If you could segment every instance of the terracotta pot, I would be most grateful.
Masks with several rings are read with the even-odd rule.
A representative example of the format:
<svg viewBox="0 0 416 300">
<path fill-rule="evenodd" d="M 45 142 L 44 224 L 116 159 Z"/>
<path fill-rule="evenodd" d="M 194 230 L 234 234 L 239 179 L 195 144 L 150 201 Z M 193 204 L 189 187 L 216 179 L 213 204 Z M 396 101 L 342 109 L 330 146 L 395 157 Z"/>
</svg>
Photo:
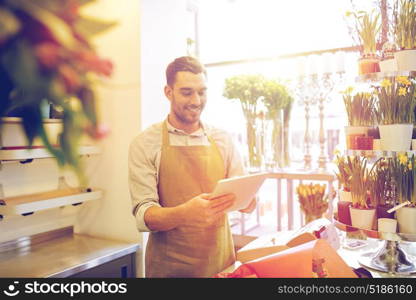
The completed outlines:
<svg viewBox="0 0 416 300">
<path fill-rule="evenodd" d="M 380 72 L 379 59 L 374 57 L 375 58 L 371 57 L 367 58 L 360 58 L 358 61 L 358 71 L 359 75 L 369 74 L 371 73 Z"/>
<path fill-rule="evenodd" d="M 410 150 L 413 128 L 413 124 L 392 124 L 390 125 L 379 125 L 380 134 L 381 140 L 381 144 L 382 150 L 399 151 L 406 151 Z"/>
<path fill-rule="evenodd" d="M 375 208 L 371 209 L 358 209 L 351 206 L 350 208 L 351 220 L 352 226 L 356 228 L 363 229 L 372 230 L 373 226 L 375 222 L 376 210 Z"/>
</svg>

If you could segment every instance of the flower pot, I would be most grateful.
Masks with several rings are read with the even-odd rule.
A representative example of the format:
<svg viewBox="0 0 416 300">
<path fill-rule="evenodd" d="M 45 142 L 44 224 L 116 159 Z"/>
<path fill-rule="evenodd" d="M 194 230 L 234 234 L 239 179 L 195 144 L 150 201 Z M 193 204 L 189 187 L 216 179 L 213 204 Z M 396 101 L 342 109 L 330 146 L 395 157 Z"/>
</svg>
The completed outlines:
<svg viewBox="0 0 416 300">
<path fill-rule="evenodd" d="M 372 150 L 373 148 L 373 137 L 369 136 L 358 136 L 356 137 L 355 138 L 355 144 L 357 148 L 357 150 Z"/>
<path fill-rule="evenodd" d="M 338 221 L 342 223 L 347 225 L 351 225 L 351 218 L 350 211 L 350 207 L 352 203 L 348 201 L 338 201 L 337 205 L 338 215 Z"/>
<path fill-rule="evenodd" d="M 416 208 L 414 207 L 402 207 L 396 211 L 396 218 L 398 222 L 398 228 L 400 233 L 416 233 Z"/>
<path fill-rule="evenodd" d="M 351 206 L 350 208 L 351 220 L 352 226 L 356 228 L 363 229 L 371 230 L 375 221 L 376 212 L 376 208 L 370 209 L 361 209 L 355 208 Z"/>
<path fill-rule="evenodd" d="M 394 212 L 390 213 L 386 212 L 390 209 L 394 207 L 390 205 L 377 205 L 376 209 L 377 211 L 377 218 L 389 218 L 394 219 Z"/>
<path fill-rule="evenodd" d="M 379 125 L 380 134 L 381 140 L 381 146 L 382 150 L 399 151 L 408 151 L 410 148 L 413 128 L 413 124 L 392 124 L 390 125 Z"/>
<path fill-rule="evenodd" d="M 398 69 L 396 59 L 394 58 L 389 59 L 381 60 L 379 63 L 380 68 L 380 72 L 385 73 L 390 73 L 397 72 Z"/>
<path fill-rule="evenodd" d="M 370 127 L 364 126 L 345 126 L 345 132 L 347 149 L 353 150 L 358 148 L 356 137 L 362 137 L 367 136 L 368 131 Z"/>
<path fill-rule="evenodd" d="M 381 150 L 381 140 L 379 139 L 373 139 L 373 145 L 372 149 L 375 150 Z"/>
<path fill-rule="evenodd" d="M 397 220 L 389 218 L 379 218 L 378 221 L 377 225 L 377 229 L 379 232 L 390 233 L 395 233 L 397 230 Z"/>
<path fill-rule="evenodd" d="M 369 74 L 371 73 L 380 72 L 379 59 L 375 57 L 371 57 L 367 58 L 360 58 L 358 61 L 358 71 L 359 75 Z"/>
<path fill-rule="evenodd" d="M 412 139 L 411 148 L 412 150 L 416 150 L 416 139 Z"/>
<path fill-rule="evenodd" d="M 13 117 L 8 117 L 4 118 L 1 118 L 2 125 L 2 129 L 0 133 L 0 148 L 4 150 L 11 149 L 24 149 L 28 148 L 28 141 L 25 134 L 21 118 Z M 43 119 L 43 124 L 47 135 L 51 144 L 54 145 L 59 145 L 59 136 L 62 131 L 62 120 L 52 119 Z M 39 137 L 34 139 L 32 146 L 36 148 L 43 147 L 43 143 Z"/>
<path fill-rule="evenodd" d="M 395 53 L 395 58 L 397 62 L 397 65 L 398 71 L 407 71 L 416 70 L 416 50 L 401 50 L 396 52 Z"/>
</svg>

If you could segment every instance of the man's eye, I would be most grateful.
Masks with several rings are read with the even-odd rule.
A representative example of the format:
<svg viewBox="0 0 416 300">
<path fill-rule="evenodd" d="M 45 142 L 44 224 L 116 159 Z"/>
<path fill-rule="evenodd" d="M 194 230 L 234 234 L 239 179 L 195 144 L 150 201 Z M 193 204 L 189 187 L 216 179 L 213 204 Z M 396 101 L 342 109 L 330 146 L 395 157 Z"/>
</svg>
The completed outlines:
<svg viewBox="0 0 416 300">
<path fill-rule="evenodd" d="M 187 92 L 182 92 L 182 95 L 185 96 L 190 96 L 194 93 L 191 91 L 185 91 Z"/>
</svg>

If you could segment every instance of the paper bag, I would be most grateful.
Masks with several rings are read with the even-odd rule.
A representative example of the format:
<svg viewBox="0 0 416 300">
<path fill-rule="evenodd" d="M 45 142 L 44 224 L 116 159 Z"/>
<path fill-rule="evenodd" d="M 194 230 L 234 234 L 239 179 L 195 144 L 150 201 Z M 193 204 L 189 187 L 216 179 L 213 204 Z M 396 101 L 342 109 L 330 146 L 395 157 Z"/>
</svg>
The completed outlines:
<svg viewBox="0 0 416 300">
<path fill-rule="evenodd" d="M 320 277 L 355 278 L 357 277 L 351 268 L 347 266 L 340 256 L 336 252 L 324 239 L 317 239 L 282 251 L 256 260 L 245 263 L 231 273 L 219 273 L 214 277 L 221 278 L 307 278 Z"/>
</svg>

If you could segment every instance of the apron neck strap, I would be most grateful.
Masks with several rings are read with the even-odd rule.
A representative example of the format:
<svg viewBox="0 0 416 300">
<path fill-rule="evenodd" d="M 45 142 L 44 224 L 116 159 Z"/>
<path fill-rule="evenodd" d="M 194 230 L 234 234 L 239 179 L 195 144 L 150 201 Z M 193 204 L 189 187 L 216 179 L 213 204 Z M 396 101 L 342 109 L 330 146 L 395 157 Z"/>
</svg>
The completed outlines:
<svg viewBox="0 0 416 300">
<path fill-rule="evenodd" d="M 166 147 L 170 145 L 169 141 L 169 137 L 167 125 L 167 121 L 166 119 L 163 123 L 162 132 L 162 147 Z M 211 145 L 215 145 L 215 143 L 213 139 L 208 134 L 207 136 L 206 132 L 204 128 L 204 134 L 207 138 L 209 142 Z"/>
</svg>

